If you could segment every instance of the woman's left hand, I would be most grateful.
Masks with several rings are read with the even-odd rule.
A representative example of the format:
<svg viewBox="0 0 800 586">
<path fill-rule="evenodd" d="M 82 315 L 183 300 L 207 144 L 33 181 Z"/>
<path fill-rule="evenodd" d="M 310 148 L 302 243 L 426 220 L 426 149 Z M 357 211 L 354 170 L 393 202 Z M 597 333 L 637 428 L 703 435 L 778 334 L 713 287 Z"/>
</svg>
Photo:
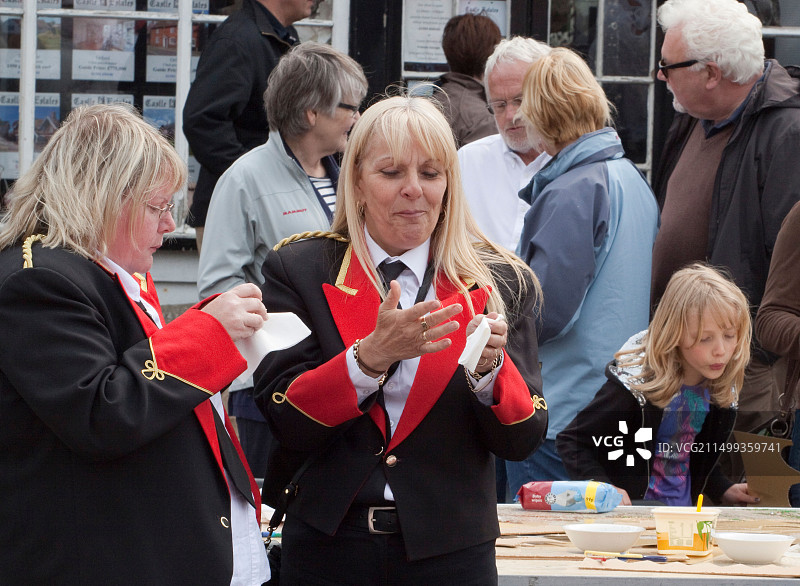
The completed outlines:
<svg viewBox="0 0 800 586">
<path fill-rule="evenodd" d="M 474 317 L 467 326 L 466 331 L 467 336 L 474 332 L 480 323 L 482 319 L 489 319 L 491 334 L 487 343 L 481 353 L 481 356 L 476 367 L 476 372 L 483 374 L 490 371 L 496 357 L 497 359 L 507 343 L 508 324 L 497 312 L 492 312 L 486 315 L 479 314 Z"/>
</svg>

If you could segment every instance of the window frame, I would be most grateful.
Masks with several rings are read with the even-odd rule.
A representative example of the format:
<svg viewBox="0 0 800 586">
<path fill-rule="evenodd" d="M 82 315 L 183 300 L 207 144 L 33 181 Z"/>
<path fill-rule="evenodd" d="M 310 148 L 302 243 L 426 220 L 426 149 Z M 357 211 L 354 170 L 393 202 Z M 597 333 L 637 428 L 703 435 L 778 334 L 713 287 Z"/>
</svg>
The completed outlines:
<svg viewBox="0 0 800 586">
<path fill-rule="evenodd" d="M 192 2 L 188 0 L 177 0 L 177 11 L 163 12 L 90 10 L 63 8 L 38 8 L 36 0 L 22 0 L 22 8 L 0 7 L 0 16 L 13 16 L 21 18 L 18 139 L 19 171 L 20 175 L 30 168 L 34 158 L 34 125 L 35 121 L 34 100 L 23 97 L 36 95 L 36 79 L 37 18 L 43 17 L 74 18 L 112 18 L 122 20 L 177 22 L 177 65 L 175 85 L 175 149 L 186 164 L 189 160 L 189 145 L 183 133 L 178 131 L 182 126 L 182 113 L 191 82 L 191 63 L 192 25 L 220 23 L 226 19 L 226 15 L 195 14 L 192 10 Z M 349 45 L 350 0 L 330 0 L 332 4 L 332 16 L 331 20 L 305 19 L 294 24 L 302 34 L 303 27 L 331 28 L 331 45 L 347 54 Z M 192 228 L 180 223 L 175 232 L 180 233 L 193 232 Z M 186 199 L 186 187 L 180 194 L 176 194 L 176 200 Z"/>
</svg>

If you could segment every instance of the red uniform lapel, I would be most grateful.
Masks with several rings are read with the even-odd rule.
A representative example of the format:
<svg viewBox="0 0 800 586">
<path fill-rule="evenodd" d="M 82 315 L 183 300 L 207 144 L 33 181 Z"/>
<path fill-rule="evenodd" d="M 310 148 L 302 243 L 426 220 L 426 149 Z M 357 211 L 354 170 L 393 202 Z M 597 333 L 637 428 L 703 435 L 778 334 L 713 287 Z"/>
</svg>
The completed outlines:
<svg viewBox="0 0 800 586">
<path fill-rule="evenodd" d="M 351 244 L 345 254 L 335 285 L 324 283 L 323 288 L 330 310 L 346 348 L 351 346 L 356 340 L 364 337 L 373 331 L 376 325 L 380 296 L 353 252 Z M 381 407 L 375 403 L 368 413 L 386 438 L 385 418 Z"/>
<path fill-rule="evenodd" d="M 144 277 L 139 273 L 134 273 L 133 275 L 140 284 L 140 295 L 145 301 L 155 308 L 162 324 L 166 324 L 160 305 L 153 280 L 151 274 L 148 272 Z"/>
<path fill-rule="evenodd" d="M 419 367 L 401 418 L 388 446 L 387 452 L 405 439 L 424 418 L 436 402 L 456 371 L 458 358 L 465 347 L 467 325 L 471 319 L 468 306 L 463 297 L 452 284 L 442 279 L 436 279 L 436 297 L 446 306 L 460 302 L 465 309 L 454 318 L 460 323 L 459 329 L 448 337 L 454 342 L 444 351 L 422 356 Z M 322 284 L 330 310 L 345 346 L 349 347 L 358 339 L 365 337 L 375 329 L 380 297 L 349 245 L 342 263 L 335 285 Z M 477 289 L 470 292 L 475 313 L 482 313 L 489 295 L 484 289 Z M 385 417 L 381 407 L 375 403 L 369 411 L 370 416 L 386 437 Z"/>
<path fill-rule="evenodd" d="M 386 451 L 388 453 L 406 438 L 422 421 L 437 401 L 458 368 L 458 359 L 466 344 L 466 326 L 472 318 L 464 298 L 450 283 L 437 280 L 436 293 L 443 307 L 458 303 L 463 306 L 463 311 L 454 318 L 460 325 L 459 329 L 447 336 L 453 343 L 446 349 L 436 353 L 423 355 L 421 360 L 402 415 Z M 476 289 L 469 292 L 476 315 L 483 312 L 488 296 L 485 289 Z"/>
<path fill-rule="evenodd" d="M 193 409 L 206 437 L 220 472 L 224 475 L 224 468 L 212 410 L 213 406 L 209 400 L 204 400 Z M 140 284 L 140 294 L 158 313 L 162 324 L 167 323 L 164 319 L 153 281 L 149 273 L 144 277 L 137 273 L 135 277 Z M 139 305 L 126 295 L 145 333 L 148 338 L 158 331 L 158 327 Z M 248 472 L 254 497 L 259 505 L 260 501 L 260 493 L 244 456 L 240 444 L 231 430 L 229 420 L 226 415 L 225 424 L 228 429 L 234 444 Z M 114 278 L 123 292 L 126 291 L 115 274 Z M 260 505 L 256 510 L 256 514 L 260 521 Z"/>
</svg>

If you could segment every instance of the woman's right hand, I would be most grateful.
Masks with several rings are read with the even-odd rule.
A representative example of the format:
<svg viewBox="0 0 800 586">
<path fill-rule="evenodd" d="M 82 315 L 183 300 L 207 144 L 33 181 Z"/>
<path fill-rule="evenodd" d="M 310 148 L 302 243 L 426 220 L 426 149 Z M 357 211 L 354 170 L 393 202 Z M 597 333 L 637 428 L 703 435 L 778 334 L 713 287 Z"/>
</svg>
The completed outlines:
<svg viewBox="0 0 800 586">
<path fill-rule="evenodd" d="M 450 346 L 451 339 L 439 339 L 459 329 L 459 322 L 449 320 L 463 311 L 462 304 L 454 304 L 442 309 L 439 300 L 423 301 L 407 309 L 397 309 L 401 291 L 399 284 L 392 280 L 386 299 L 380 305 L 375 330 L 361 341 L 359 347 L 359 359 L 371 369 L 384 372 L 396 361 L 414 358 L 429 353 L 440 351 Z"/>
<path fill-rule="evenodd" d="M 211 315 L 218 320 L 234 342 L 238 340 L 251 337 L 256 331 L 262 327 L 264 321 L 268 318 L 266 309 L 261 301 L 262 297 L 260 289 L 252 283 L 245 283 L 237 286 L 218 296 L 204 306 L 201 310 Z"/>
</svg>

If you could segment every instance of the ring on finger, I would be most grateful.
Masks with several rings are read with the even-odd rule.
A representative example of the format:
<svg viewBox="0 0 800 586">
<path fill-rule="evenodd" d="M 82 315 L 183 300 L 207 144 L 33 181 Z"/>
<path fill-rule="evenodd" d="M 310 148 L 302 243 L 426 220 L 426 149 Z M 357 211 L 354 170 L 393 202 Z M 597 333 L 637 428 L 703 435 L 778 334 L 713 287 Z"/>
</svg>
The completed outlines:
<svg viewBox="0 0 800 586">
<path fill-rule="evenodd" d="M 424 342 L 428 342 L 427 335 L 427 331 L 423 329 L 422 336 Z"/>
<path fill-rule="evenodd" d="M 423 334 L 429 330 L 429 326 L 427 323 L 426 318 L 424 315 L 421 319 L 421 323 Z"/>
</svg>

